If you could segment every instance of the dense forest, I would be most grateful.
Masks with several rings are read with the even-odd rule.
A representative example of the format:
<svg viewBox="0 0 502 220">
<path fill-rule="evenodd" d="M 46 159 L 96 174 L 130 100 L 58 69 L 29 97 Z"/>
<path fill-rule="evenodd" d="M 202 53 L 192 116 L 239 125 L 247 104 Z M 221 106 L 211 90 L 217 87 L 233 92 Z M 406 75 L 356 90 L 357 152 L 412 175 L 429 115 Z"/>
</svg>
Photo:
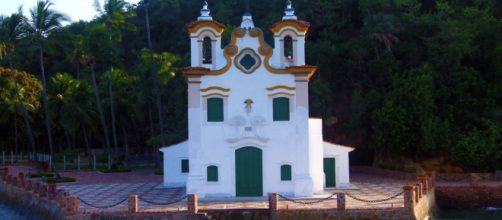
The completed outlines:
<svg viewBox="0 0 502 220">
<path fill-rule="evenodd" d="M 350 163 L 389 166 L 394 157 L 420 162 L 431 158 L 467 171 L 493 171 L 502 167 L 502 1 L 495 0 L 293 0 L 298 18 L 311 22 L 306 47 L 307 63 L 320 67 L 310 83 L 311 116 L 324 118 L 324 136 L 326 140 L 355 147 Z M 126 162 L 131 155 L 157 152 L 158 147 L 179 142 L 187 138 L 186 82 L 177 69 L 189 65 L 189 41 L 186 25 L 197 18 L 202 4 L 200 0 L 143 0 L 134 6 L 120 0 L 106 0 L 104 5 L 94 4 L 99 15 L 89 22 L 80 21 L 69 23 L 64 11 L 53 11 L 50 0 L 42 0 L 27 14 L 17 13 L 0 18 L 0 152 L 39 152 L 57 154 L 76 152 L 88 154 L 97 149 L 112 155 L 116 163 Z M 230 32 L 240 24 L 241 16 L 245 10 L 245 1 L 225 0 L 208 0 L 213 19 L 226 25 L 224 44 L 229 41 Z M 264 30 L 268 44 L 273 45 L 268 27 L 281 19 L 286 2 L 282 0 L 251 0 L 250 9 L 256 25 Z"/>
</svg>

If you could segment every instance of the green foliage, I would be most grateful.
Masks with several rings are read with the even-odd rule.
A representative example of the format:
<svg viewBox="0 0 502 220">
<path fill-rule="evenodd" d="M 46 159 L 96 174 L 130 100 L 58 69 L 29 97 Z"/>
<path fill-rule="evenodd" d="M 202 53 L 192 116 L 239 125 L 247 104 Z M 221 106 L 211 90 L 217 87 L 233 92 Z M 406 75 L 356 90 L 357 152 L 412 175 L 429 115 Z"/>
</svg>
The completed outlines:
<svg viewBox="0 0 502 220">
<path fill-rule="evenodd" d="M 43 181 L 47 183 L 61 183 L 72 182 L 76 182 L 76 179 L 72 177 L 62 177 L 58 178 L 54 177 L 46 177 L 48 178 L 43 178 Z"/>
<path fill-rule="evenodd" d="M 489 120 L 483 120 L 482 125 L 480 129 L 476 128 L 466 134 L 462 135 L 456 145 L 452 148 L 451 155 L 452 162 L 463 165 L 468 171 L 492 171 L 497 168 L 500 169 L 500 160 L 502 157 L 502 128 Z"/>
<path fill-rule="evenodd" d="M 422 155 L 429 149 L 435 149 L 435 146 L 426 146 L 426 139 L 429 134 L 429 130 L 433 112 L 433 99 L 432 92 L 433 86 L 432 77 L 433 73 L 429 66 L 425 65 L 413 70 L 401 74 L 392 74 L 392 85 L 390 89 L 384 96 L 383 104 L 381 108 L 375 110 L 373 114 L 375 147 L 388 151 L 399 152 L 417 156 Z"/>
<path fill-rule="evenodd" d="M 39 111 L 41 106 L 40 99 L 39 99 L 41 91 L 41 84 L 39 80 L 33 75 L 28 73 L 10 69 L 0 67 L 0 122 L 6 122 L 12 117 L 16 114 L 21 115 L 20 109 L 20 105 L 18 101 L 15 93 L 15 89 L 13 81 L 15 74 L 17 77 L 17 81 L 19 92 L 20 97 L 26 108 L 28 112 L 35 113 Z"/>
<path fill-rule="evenodd" d="M 36 178 L 47 177 L 45 178 L 49 177 L 53 177 L 55 175 L 52 173 L 38 172 L 40 173 L 28 173 L 27 176 L 29 178 Z"/>
<path fill-rule="evenodd" d="M 502 127 L 502 11 L 502 3 L 496 0 L 476 1 L 360 0 L 294 0 L 293 5 L 299 18 L 311 22 L 306 42 L 306 63 L 318 66 L 318 71 L 310 83 L 310 112 L 312 116 L 323 117 L 325 122 L 324 138 L 356 147 L 350 162 L 371 164 L 372 153 L 388 152 L 417 158 L 441 157 L 469 170 L 486 170 L 497 169 L 490 161 L 500 158 L 493 149 L 493 140 L 498 140 L 492 127 Z M 190 44 L 185 25 L 195 20 L 201 7 L 200 1 L 171 0 L 150 0 L 147 6 L 142 0 L 136 6 L 128 5 L 122 0 L 107 0 L 103 6 L 96 4 L 99 14 L 93 21 L 73 23 L 61 29 L 59 24 L 50 20 L 65 17 L 53 11 L 36 8 L 57 15 L 50 17 L 35 16 L 28 25 L 15 26 L 22 13 L 0 18 L 0 65 L 13 67 L 28 72 L 39 73 L 39 47 L 32 42 L 41 42 L 44 47 L 44 62 L 47 68 L 51 122 L 58 149 L 64 152 L 68 145 L 75 149 L 104 147 L 104 130 L 111 131 L 111 124 L 100 126 L 95 97 L 90 85 L 91 65 L 97 77 L 98 93 L 103 109 L 105 123 L 111 119 L 108 86 L 110 65 L 113 66 L 112 78 L 118 140 L 118 147 L 130 146 L 130 153 L 156 152 L 161 142 L 155 96 L 149 71 L 150 65 L 146 36 L 145 7 L 149 7 L 150 28 L 154 52 L 154 68 L 157 73 L 162 106 L 165 144 L 179 143 L 187 138 L 187 118 L 186 81 L 176 70 L 190 64 Z M 10 72 L 0 69 L 0 138 L 0 147 L 12 146 L 13 119 L 17 109 Z M 243 1 L 221 0 L 208 2 L 214 19 L 226 25 L 222 48 L 228 43 L 231 31 L 239 25 L 244 8 Z M 272 34 L 266 28 L 281 19 L 284 0 L 257 0 L 249 7 L 256 25 L 264 30 L 265 40 L 273 46 Z M 40 102 L 40 83 L 35 75 L 17 72 L 22 99 L 29 111 L 31 120 L 40 121 L 43 117 Z M 34 123 L 34 132 L 41 151 L 47 151 L 45 128 L 39 123 Z M 101 162 L 107 163 L 107 155 Z"/>
<path fill-rule="evenodd" d="M 128 168 L 122 167 L 116 167 L 118 168 L 106 169 L 100 169 L 99 171 L 103 173 L 119 173 L 128 172 L 132 172 L 132 170 Z"/>
</svg>

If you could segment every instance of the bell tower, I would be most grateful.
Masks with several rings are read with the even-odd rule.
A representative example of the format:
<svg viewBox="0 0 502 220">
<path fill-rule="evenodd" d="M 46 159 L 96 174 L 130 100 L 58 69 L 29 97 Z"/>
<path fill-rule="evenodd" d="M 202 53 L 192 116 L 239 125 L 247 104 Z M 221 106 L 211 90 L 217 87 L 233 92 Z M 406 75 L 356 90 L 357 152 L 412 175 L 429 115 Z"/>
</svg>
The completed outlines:
<svg viewBox="0 0 502 220">
<path fill-rule="evenodd" d="M 191 67 L 203 67 L 212 70 L 217 69 L 223 60 L 218 58 L 218 54 L 222 54 L 221 43 L 221 38 L 225 26 L 213 20 L 209 10 L 207 1 L 204 1 L 203 7 L 200 11 L 200 15 L 195 22 L 190 23 L 188 26 L 188 31 L 190 35 L 191 45 Z"/>
<path fill-rule="evenodd" d="M 291 1 L 288 1 L 284 13 L 285 13 L 281 22 L 277 23 L 270 27 L 270 29 L 273 33 L 275 46 L 273 51 L 275 55 L 272 61 L 272 66 L 276 68 L 286 68 L 290 66 L 301 66 L 305 65 L 305 37 L 308 31 L 310 25 L 307 21 L 298 20 Z"/>
</svg>

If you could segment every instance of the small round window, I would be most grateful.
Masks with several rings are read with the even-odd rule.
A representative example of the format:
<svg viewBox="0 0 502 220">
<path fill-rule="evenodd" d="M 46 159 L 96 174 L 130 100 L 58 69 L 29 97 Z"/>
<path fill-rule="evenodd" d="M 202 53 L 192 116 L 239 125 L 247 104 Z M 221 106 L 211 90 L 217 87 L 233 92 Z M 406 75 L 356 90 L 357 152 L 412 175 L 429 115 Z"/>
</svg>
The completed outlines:
<svg viewBox="0 0 502 220">
<path fill-rule="evenodd" d="M 261 64 L 261 60 L 254 50 L 248 48 L 243 50 L 242 50 L 239 55 L 235 58 L 235 63 L 236 67 L 245 73 L 249 74 L 255 71 Z"/>
</svg>

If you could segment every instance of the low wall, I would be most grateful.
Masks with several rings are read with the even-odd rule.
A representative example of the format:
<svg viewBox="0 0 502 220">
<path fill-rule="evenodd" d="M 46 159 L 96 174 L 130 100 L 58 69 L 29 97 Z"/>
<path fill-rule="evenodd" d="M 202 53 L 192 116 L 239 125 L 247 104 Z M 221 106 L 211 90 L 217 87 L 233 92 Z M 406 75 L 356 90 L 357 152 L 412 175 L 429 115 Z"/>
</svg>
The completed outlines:
<svg viewBox="0 0 502 220">
<path fill-rule="evenodd" d="M 436 173 L 436 181 L 449 181 L 453 182 L 460 181 L 475 179 L 481 180 L 498 181 L 502 181 L 502 172 L 498 171 L 493 173 Z M 404 179 L 413 180 L 416 174 L 393 170 L 390 170 L 377 167 L 365 166 L 351 166 L 349 171 L 356 173 L 361 173 L 382 176 L 390 178 L 399 179 Z"/>
<path fill-rule="evenodd" d="M 68 219 L 73 220 L 96 219 L 157 219 L 161 220 L 174 219 L 205 220 L 256 219 L 285 220 L 343 219 L 362 220 L 372 219 L 376 220 L 385 219 L 421 220 L 431 215 L 435 210 L 435 196 L 434 192 L 435 180 L 435 173 L 431 172 L 426 175 L 416 176 L 416 182 L 403 187 L 403 192 L 397 195 L 403 194 L 404 207 L 400 208 L 374 209 L 346 209 L 345 198 L 350 195 L 343 192 L 336 193 L 337 205 L 329 209 L 279 209 L 279 193 L 269 193 L 269 207 L 264 209 L 235 209 L 199 210 L 198 205 L 198 199 L 196 194 L 187 194 L 187 211 L 150 213 L 140 211 L 138 195 L 130 195 L 128 199 L 127 211 L 112 213 L 84 213 L 79 211 L 79 198 L 70 196 L 68 192 L 57 190 L 56 184 L 43 185 L 26 180 L 23 173 L 19 173 L 16 177 L 8 175 L 7 168 L 0 168 L 0 195 L 3 200 L 17 206 L 25 208 L 42 216 L 46 219 Z M 379 201 L 366 201 L 370 203 Z"/>
<path fill-rule="evenodd" d="M 256 219 L 257 220 L 265 219 L 274 220 L 312 220 L 335 219 L 368 220 L 366 219 L 377 220 L 397 219 L 404 220 L 413 220 L 415 219 L 412 214 L 403 208 L 397 209 L 389 209 L 367 210 L 353 210 L 337 211 L 336 209 L 330 210 L 280 210 L 275 213 L 271 213 L 267 210 L 257 211 L 259 210 L 211 210 L 207 212 L 207 219 L 222 220 L 249 219 L 250 220 Z"/>
<path fill-rule="evenodd" d="M 415 220 L 416 219 L 420 220 L 425 219 L 429 216 L 433 216 L 436 211 L 437 211 L 435 195 L 435 191 L 433 188 L 428 194 L 421 199 L 419 201 L 415 206 L 414 209 Z"/>
<path fill-rule="evenodd" d="M 415 180 L 416 176 L 416 174 L 412 173 L 406 173 L 406 172 L 390 170 L 376 167 L 364 166 L 351 166 L 350 168 L 350 172 L 358 173 L 362 173 L 366 174 L 375 175 L 381 176 L 389 178 L 400 179 Z"/>
<path fill-rule="evenodd" d="M 1 200 L 5 202 L 13 205 L 16 207 L 23 207 L 23 210 L 27 210 L 35 216 L 41 217 L 45 219 L 52 219 L 56 220 L 61 219 L 65 219 L 65 217 L 58 205 L 43 198 L 34 195 L 33 193 L 27 192 L 14 186 L 5 183 L 0 180 L 0 194 Z"/>
<path fill-rule="evenodd" d="M 440 186 L 436 187 L 436 199 L 438 206 L 442 209 L 474 209 L 490 207 L 502 207 L 502 186 L 468 185 L 470 186 Z"/>
</svg>

